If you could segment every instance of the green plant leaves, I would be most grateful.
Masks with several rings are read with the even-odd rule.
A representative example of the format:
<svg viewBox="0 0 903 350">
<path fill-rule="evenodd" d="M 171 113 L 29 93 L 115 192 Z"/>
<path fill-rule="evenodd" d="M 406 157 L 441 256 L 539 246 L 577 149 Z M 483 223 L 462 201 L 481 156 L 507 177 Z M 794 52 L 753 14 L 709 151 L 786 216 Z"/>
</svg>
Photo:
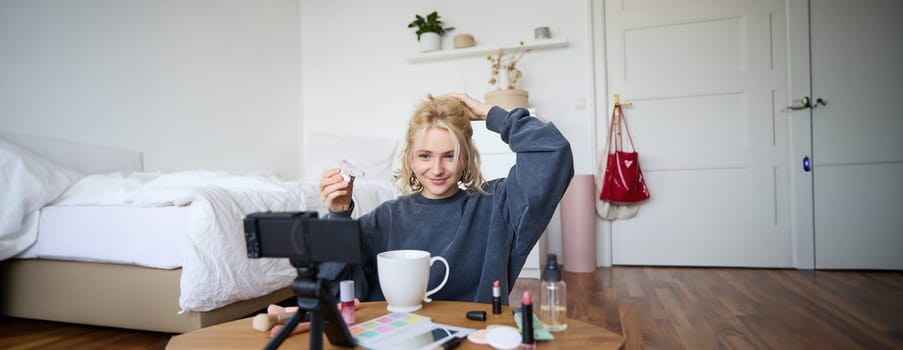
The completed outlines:
<svg viewBox="0 0 903 350">
<path fill-rule="evenodd" d="M 408 24 L 408 28 L 417 28 L 416 34 L 419 42 L 421 34 L 429 32 L 433 32 L 438 34 L 441 36 L 447 32 L 456 29 L 453 27 L 443 27 L 443 23 L 440 19 L 440 15 L 435 10 L 426 16 L 425 18 L 419 15 L 415 15 L 415 20 Z"/>
</svg>

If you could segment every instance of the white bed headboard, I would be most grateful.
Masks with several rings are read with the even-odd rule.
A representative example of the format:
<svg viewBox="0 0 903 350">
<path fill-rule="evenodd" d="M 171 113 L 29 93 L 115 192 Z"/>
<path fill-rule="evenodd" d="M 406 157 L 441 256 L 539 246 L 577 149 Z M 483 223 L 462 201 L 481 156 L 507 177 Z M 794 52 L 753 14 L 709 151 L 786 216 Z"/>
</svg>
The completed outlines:
<svg viewBox="0 0 903 350">
<path fill-rule="evenodd" d="M 0 137 L 33 153 L 70 169 L 89 174 L 93 173 L 124 172 L 143 171 L 143 163 L 142 154 L 138 152 L 101 146 L 91 145 L 46 137 L 0 132 Z"/>
</svg>

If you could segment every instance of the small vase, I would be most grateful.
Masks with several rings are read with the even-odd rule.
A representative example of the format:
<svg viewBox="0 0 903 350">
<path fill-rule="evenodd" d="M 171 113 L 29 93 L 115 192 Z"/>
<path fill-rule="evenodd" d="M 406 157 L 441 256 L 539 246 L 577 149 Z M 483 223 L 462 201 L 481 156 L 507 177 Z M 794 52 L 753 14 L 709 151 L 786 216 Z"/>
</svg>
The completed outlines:
<svg viewBox="0 0 903 350">
<path fill-rule="evenodd" d="M 501 89 L 507 89 L 509 84 L 510 84 L 510 77 L 508 71 L 503 68 L 499 70 L 499 73 L 497 77 L 497 81 L 496 86 Z"/>
<path fill-rule="evenodd" d="M 440 50 L 441 43 L 439 34 L 434 32 L 421 33 L 419 42 L 421 52 L 427 52 Z"/>
<path fill-rule="evenodd" d="M 496 90 L 490 91 L 485 94 L 485 102 L 492 105 L 497 105 L 509 110 L 520 107 L 525 108 L 529 108 L 528 97 L 528 91 L 517 89 L 502 89 L 500 90 Z"/>
</svg>

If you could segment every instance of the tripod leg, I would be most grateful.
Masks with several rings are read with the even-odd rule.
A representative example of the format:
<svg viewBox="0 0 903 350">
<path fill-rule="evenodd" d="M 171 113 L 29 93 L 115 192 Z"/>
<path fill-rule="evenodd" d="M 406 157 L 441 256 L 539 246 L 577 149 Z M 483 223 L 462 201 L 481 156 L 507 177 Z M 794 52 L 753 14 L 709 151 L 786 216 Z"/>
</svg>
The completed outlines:
<svg viewBox="0 0 903 350">
<path fill-rule="evenodd" d="M 355 347 L 354 339 L 337 308 L 335 296 L 331 294 L 330 281 L 317 278 L 317 267 L 314 263 L 312 266 L 304 266 L 298 267 L 298 276 L 292 284 L 292 288 L 298 299 L 299 313 L 305 311 L 310 313 L 310 350 L 322 350 L 322 340 L 324 331 L 332 344 L 341 347 Z M 276 346 L 280 345 L 281 341 L 275 342 Z M 268 345 L 267 349 L 275 349 Z M 297 261 L 292 264 L 298 266 Z M 292 326 L 296 325 L 298 320 Z"/>
<path fill-rule="evenodd" d="M 314 350 L 319 350 L 323 348 L 324 318 L 324 312 L 321 298 L 317 298 L 297 297 L 299 310 L 307 310 L 310 315 L 310 327 L 309 349 Z"/>
<path fill-rule="evenodd" d="M 304 311 L 300 310 L 290 318 L 276 336 L 269 341 L 264 348 L 266 350 L 274 350 L 278 348 L 291 333 L 301 321 L 304 315 Z"/>
<path fill-rule="evenodd" d="M 319 311 L 326 322 L 325 331 L 328 338 L 333 345 L 344 347 L 355 347 L 355 342 L 348 328 L 337 307 L 337 302 L 335 298 L 329 291 L 328 281 L 321 284 L 321 290 L 319 302 Z"/>
<path fill-rule="evenodd" d="M 323 311 L 318 307 L 310 311 L 311 313 L 310 349 L 316 349 L 318 350 L 323 348 Z"/>
</svg>

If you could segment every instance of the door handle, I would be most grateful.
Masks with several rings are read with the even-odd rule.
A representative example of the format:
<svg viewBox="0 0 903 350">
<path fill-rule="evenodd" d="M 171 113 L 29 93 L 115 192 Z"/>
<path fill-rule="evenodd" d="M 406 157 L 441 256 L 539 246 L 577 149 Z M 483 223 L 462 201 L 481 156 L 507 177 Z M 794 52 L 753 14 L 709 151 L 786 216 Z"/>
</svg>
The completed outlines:
<svg viewBox="0 0 903 350">
<path fill-rule="evenodd" d="M 807 96 L 800 99 L 800 104 L 799 106 L 795 106 L 793 105 L 789 106 L 784 110 L 800 110 L 812 108 L 812 106 L 808 97 Z"/>
<path fill-rule="evenodd" d="M 815 104 L 812 105 L 811 108 L 814 109 L 820 104 L 823 106 L 827 106 L 827 102 L 821 98 L 816 98 Z"/>
<path fill-rule="evenodd" d="M 787 107 L 784 111 L 790 111 L 808 109 L 813 109 L 817 108 L 819 104 L 823 106 L 827 106 L 827 102 L 821 98 L 816 98 L 815 104 L 811 104 L 808 96 L 805 96 L 799 100 L 800 105 L 796 106 L 792 105 Z"/>
</svg>

